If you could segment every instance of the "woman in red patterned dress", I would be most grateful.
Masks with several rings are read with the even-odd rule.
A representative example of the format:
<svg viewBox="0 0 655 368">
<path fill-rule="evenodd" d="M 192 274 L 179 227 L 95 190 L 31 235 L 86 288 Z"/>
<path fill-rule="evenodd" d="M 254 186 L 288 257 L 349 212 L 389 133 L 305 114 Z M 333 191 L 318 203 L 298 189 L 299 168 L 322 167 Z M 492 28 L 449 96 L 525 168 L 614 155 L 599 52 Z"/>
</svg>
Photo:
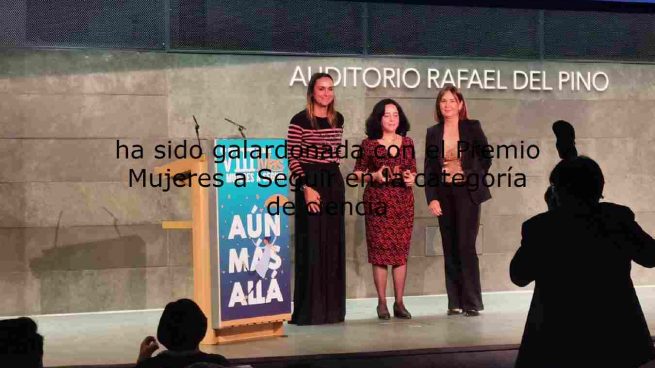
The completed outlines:
<svg viewBox="0 0 655 368">
<path fill-rule="evenodd" d="M 354 172 L 361 181 L 368 183 L 364 192 L 363 201 L 367 209 L 365 217 L 368 257 L 373 269 L 373 276 L 378 296 L 377 314 L 380 319 L 389 319 L 390 315 L 386 303 L 386 285 L 389 265 L 391 266 L 394 285 L 395 301 L 393 308 L 395 317 L 409 319 L 411 315 L 404 306 L 403 299 L 409 249 L 414 219 L 414 200 L 412 188 L 416 173 L 415 151 L 412 139 L 405 136 L 409 128 L 409 123 L 400 105 L 392 99 L 384 99 L 376 104 L 366 123 L 366 132 L 368 139 L 363 140 L 361 154 L 357 161 Z"/>
</svg>

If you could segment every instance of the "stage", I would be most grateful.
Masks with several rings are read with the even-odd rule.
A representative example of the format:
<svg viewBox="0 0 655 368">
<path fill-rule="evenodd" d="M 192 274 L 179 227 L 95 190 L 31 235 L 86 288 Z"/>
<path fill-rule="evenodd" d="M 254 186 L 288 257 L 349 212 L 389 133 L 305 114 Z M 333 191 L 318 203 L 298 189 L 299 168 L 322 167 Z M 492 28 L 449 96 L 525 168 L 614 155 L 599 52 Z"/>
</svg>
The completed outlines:
<svg viewBox="0 0 655 368">
<path fill-rule="evenodd" d="M 375 313 L 376 299 L 355 299 L 347 301 L 347 320 L 343 324 L 299 327 L 287 324 L 284 337 L 216 346 L 202 346 L 202 351 L 219 353 L 241 364 L 245 362 L 257 366 L 257 362 L 281 362 L 267 366 L 282 366 L 282 361 L 288 361 L 289 357 L 319 359 L 365 357 L 390 357 L 403 355 L 450 354 L 465 353 L 468 357 L 480 352 L 496 352 L 509 364 L 515 355 L 522 333 L 532 292 L 513 292 L 484 293 L 485 311 L 478 317 L 446 316 L 446 299 L 445 295 L 407 297 L 405 303 L 415 318 L 408 320 L 378 321 Z M 155 335 L 161 310 L 149 310 L 63 315 L 50 315 L 32 316 L 38 323 L 40 332 L 45 338 L 44 365 L 48 367 L 83 365 L 106 365 L 135 363 L 140 342 L 146 335 Z M 655 286 L 636 288 L 651 331 L 655 331 Z M 338 364 L 327 366 L 347 366 Z M 390 309 L 393 301 L 389 300 Z"/>
</svg>

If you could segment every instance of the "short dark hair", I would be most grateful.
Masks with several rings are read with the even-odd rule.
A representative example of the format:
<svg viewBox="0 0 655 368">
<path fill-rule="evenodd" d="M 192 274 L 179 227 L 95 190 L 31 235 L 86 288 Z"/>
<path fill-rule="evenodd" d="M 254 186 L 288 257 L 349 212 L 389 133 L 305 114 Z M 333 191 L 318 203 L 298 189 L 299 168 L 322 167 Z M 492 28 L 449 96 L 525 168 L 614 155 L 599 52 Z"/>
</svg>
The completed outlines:
<svg viewBox="0 0 655 368">
<path fill-rule="evenodd" d="M 32 319 L 25 317 L 14 319 L 0 320 L 0 361 L 10 361 L 16 366 L 28 368 L 42 368 L 43 346 L 43 337 L 37 331 L 37 325 Z"/>
<path fill-rule="evenodd" d="M 366 121 L 366 134 L 369 139 L 380 139 L 382 136 L 382 132 L 381 121 L 384 114 L 386 105 L 391 104 L 397 108 L 399 116 L 399 124 L 396 133 L 404 137 L 410 129 L 410 124 L 400 105 L 392 99 L 383 99 L 376 104 Z"/>
<path fill-rule="evenodd" d="M 193 350 L 196 349 L 204 336 L 207 328 L 207 319 L 198 305 L 193 301 L 189 299 L 181 299 L 174 302 L 168 303 L 165 308 L 160 319 L 157 334 L 157 338 L 167 349 L 175 351 Z"/>
<path fill-rule="evenodd" d="M 588 203 L 596 203 L 602 198 L 602 194 L 604 187 L 604 177 L 600 166 L 592 159 L 586 156 L 578 156 L 569 160 L 563 160 L 555 166 L 550 175 L 550 181 L 555 188 L 556 192 L 566 191 L 569 195 Z"/>
</svg>

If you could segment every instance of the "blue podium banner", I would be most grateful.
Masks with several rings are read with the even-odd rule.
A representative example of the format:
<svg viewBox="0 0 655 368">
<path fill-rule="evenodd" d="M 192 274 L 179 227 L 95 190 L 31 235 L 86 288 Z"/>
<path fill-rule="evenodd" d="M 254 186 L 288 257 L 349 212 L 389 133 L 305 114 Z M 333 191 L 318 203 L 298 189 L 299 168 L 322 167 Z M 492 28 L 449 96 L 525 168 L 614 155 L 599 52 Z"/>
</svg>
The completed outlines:
<svg viewBox="0 0 655 368">
<path fill-rule="evenodd" d="M 219 289 L 219 322 L 235 321 L 291 313 L 290 276 L 290 241 L 287 215 L 276 207 L 287 202 L 288 188 L 286 179 L 275 182 L 274 178 L 288 178 L 288 167 L 284 147 L 285 139 L 217 139 L 214 143 L 214 172 L 219 174 L 223 183 L 210 198 L 215 198 L 216 226 L 209 226 L 217 232 L 211 237 L 217 240 L 218 252 L 212 252 L 218 255 L 216 275 Z"/>
</svg>

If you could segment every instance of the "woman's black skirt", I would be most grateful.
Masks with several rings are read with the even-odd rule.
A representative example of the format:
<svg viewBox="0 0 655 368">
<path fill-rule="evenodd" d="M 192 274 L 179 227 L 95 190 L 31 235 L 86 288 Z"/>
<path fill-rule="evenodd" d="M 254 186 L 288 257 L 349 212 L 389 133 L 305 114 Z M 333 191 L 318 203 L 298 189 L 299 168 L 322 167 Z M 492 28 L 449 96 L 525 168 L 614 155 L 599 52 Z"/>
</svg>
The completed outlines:
<svg viewBox="0 0 655 368">
<path fill-rule="evenodd" d="M 305 174 L 305 183 L 320 193 L 321 213 L 308 213 L 303 192 L 296 188 L 295 197 L 295 247 L 294 308 L 291 323 L 299 325 L 310 325 L 342 322 L 345 317 L 345 231 L 344 215 L 345 188 L 338 164 L 301 164 Z"/>
</svg>

